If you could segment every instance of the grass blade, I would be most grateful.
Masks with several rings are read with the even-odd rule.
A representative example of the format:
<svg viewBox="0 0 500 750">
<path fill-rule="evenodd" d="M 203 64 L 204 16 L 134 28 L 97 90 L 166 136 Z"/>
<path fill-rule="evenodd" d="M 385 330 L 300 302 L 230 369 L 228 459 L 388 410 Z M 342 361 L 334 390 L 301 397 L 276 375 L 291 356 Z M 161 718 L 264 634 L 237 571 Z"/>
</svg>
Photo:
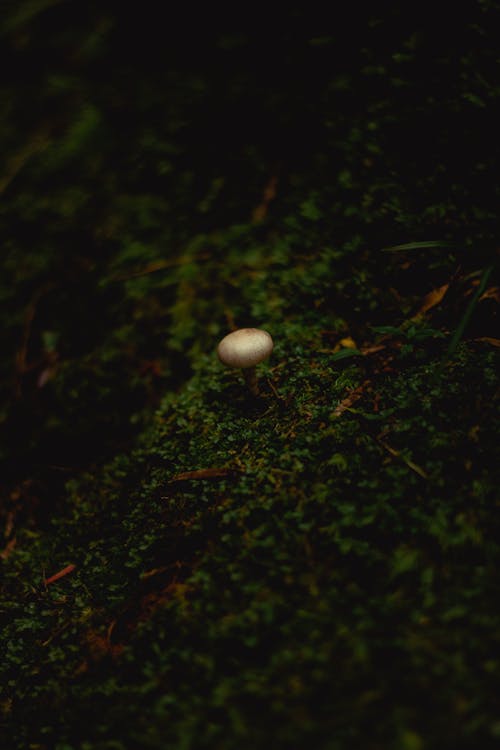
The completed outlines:
<svg viewBox="0 0 500 750">
<path fill-rule="evenodd" d="M 480 282 L 472 298 L 469 303 L 461 320 L 451 339 L 450 343 L 445 355 L 444 361 L 447 361 L 455 351 L 458 344 L 462 337 L 466 327 L 467 326 L 478 301 L 485 289 L 489 278 L 493 270 L 493 264 L 484 270 L 480 280 Z"/>
<path fill-rule="evenodd" d="M 450 248 L 456 246 L 452 243 L 447 241 L 422 241 L 420 242 L 414 242 L 402 244 L 381 249 L 381 252 L 397 252 L 415 250 L 426 249 L 440 247 Z"/>
</svg>

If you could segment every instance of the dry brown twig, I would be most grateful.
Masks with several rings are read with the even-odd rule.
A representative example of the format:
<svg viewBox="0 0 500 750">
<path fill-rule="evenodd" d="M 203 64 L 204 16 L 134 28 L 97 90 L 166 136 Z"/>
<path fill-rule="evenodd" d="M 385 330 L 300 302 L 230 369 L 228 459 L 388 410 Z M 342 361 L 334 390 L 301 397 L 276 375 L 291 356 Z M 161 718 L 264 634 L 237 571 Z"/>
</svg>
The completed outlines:
<svg viewBox="0 0 500 750">
<path fill-rule="evenodd" d="M 223 478 L 229 476 L 237 471 L 235 468 L 231 468 L 225 467 L 219 468 L 210 468 L 188 471 L 177 474 L 170 478 L 169 483 L 191 480 L 216 479 Z"/>
</svg>

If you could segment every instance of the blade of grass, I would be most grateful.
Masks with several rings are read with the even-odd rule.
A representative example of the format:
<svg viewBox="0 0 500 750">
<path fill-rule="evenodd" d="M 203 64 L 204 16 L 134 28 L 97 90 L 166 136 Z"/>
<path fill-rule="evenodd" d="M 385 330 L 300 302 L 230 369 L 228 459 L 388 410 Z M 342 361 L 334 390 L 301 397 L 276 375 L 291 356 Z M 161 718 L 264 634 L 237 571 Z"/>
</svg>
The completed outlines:
<svg viewBox="0 0 500 750">
<path fill-rule="evenodd" d="M 484 270 L 481 277 L 480 282 L 471 300 L 468 305 L 464 314 L 458 326 L 454 332 L 444 358 L 443 362 L 446 362 L 454 352 L 464 333 L 465 329 L 469 322 L 476 305 L 478 301 L 485 289 L 489 278 L 493 270 L 493 264 Z"/>
<path fill-rule="evenodd" d="M 354 356 L 362 356 L 363 354 L 359 349 L 355 348 L 343 348 L 337 352 L 332 355 L 331 361 L 335 361 L 343 359 Z"/>
<path fill-rule="evenodd" d="M 381 249 L 382 252 L 396 252 L 414 250 L 425 249 L 437 247 L 454 247 L 453 243 L 445 241 L 424 241 L 420 242 L 414 242 L 402 244 Z"/>
</svg>

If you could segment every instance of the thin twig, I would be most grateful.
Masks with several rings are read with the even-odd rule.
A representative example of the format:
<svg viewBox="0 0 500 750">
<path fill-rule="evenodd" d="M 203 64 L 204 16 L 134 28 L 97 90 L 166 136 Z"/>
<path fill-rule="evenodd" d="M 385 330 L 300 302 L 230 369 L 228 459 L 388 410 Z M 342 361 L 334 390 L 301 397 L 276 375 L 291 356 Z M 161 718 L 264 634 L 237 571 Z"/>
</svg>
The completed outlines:
<svg viewBox="0 0 500 750">
<path fill-rule="evenodd" d="M 63 577 L 73 572 L 76 568 L 76 564 L 69 564 L 64 568 L 48 578 L 44 578 L 44 585 L 46 586 L 57 581 Z"/>
<path fill-rule="evenodd" d="M 270 378 L 266 378 L 267 382 L 271 389 L 276 399 L 280 401 L 284 401 L 285 400 L 283 396 L 280 396 L 278 392 L 271 379 Z"/>
<path fill-rule="evenodd" d="M 404 456 L 404 455 L 384 441 L 378 438 L 377 437 L 377 442 L 386 450 L 393 456 L 398 458 L 402 460 L 409 468 L 420 476 L 424 479 L 428 479 L 428 475 L 422 468 L 412 461 Z"/>
<path fill-rule="evenodd" d="M 176 258 L 166 259 L 152 262 L 142 268 L 116 275 L 111 277 L 111 281 L 124 281 L 156 273 L 167 269 L 181 266 L 193 262 L 203 261 L 212 258 L 208 252 L 195 257 L 183 256 Z"/>
<path fill-rule="evenodd" d="M 227 467 L 217 468 L 213 468 L 201 469 L 197 470 L 182 472 L 170 478 L 169 483 L 181 481 L 192 480 L 217 479 L 226 477 L 234 473 L 236 469 Z"/>
<path fill-rule="evenodd" d="M 339 403 L 333 412 L 331 416 L 335 418 L 341 415 L 345 411 L 349 409 L 356 401 L 360 399 L 365 391 L 371 384 L 371 380 L 365 380 L 360 386 L 355 389 L 345 398 Z"/>
</svg>

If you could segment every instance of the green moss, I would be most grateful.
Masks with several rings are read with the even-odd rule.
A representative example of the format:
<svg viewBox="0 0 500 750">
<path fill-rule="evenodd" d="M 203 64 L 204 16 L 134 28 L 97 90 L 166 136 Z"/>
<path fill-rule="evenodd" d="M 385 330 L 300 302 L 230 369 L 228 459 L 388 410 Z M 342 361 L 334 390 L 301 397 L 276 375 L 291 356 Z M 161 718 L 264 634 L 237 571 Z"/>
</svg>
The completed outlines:
<svg viewBox="0 0 500 750">
<path fill-rule="evenodd" d="M 473 664 L 486 668 L 499 614 L 492 607 L 498 531 L 492 515 L 495 487 L 486 470 L 491 458 L 494 384 L 484 382 L 492 354 L 473 355 L 463 348 L 451 375 L 431 379 L 439 364 L 413 367 L 376 385 L 377 405 L 391 416 L 373 431 L 374 389 L 363 392 L 355 414 L 334 415 L 336 407 L 361 378 L 352 366 L 339 377 L 326 355 L 318 359 L 313 350 L 285 360 L 295 376 L 271 369 L 271 381 L 280 398 L 267 386 L 258 404 L 211 358 L 200 361 L 196 375 L 176 397 L 168 396 L 134 454 L 116 460 L 97 477 L 82 478 L 69 488 L 67 515 L 54 524 L 51 533 L 23 540 L 10 565 L 12 595 L 5 637 L 10 645 L 2 666 L 12 719 L 32 705 L 37 726 L 37 706 L 64 716 L 68 737 L 104 742 L 119 730 L 153 748 L 166 741 L 192 747 L 232 746 L 237 741 L 249 747 L 274 726 L 279 747 L 294 739 L 324 744 L 328 736 L 358 743 L 383 706 L 386 719 L 376 724 L 376 741 L 387 742 L 399 732 L 445 737 L 452 718 L 462 735 L 487 735 L 495 717 L 474 708 L 479 677 Z M 55 572 L 72 561 L 77 571 L 45 590 L 40 580 L 42 571 Z M 482 411 L 482 439 L 478 441 L 467 402 L 480 398 L 489 404 Z M 104 706 L 103 722 L 81 733 L 80 720 Z M 228 469 L 226 476 L 182 478 L 181 474 L 211 468 Z M 55 690 L 55 680 L 65 679 L 65 690 Z M 332 701 L 344 711 L 331 713 Z"/>
</svg>

